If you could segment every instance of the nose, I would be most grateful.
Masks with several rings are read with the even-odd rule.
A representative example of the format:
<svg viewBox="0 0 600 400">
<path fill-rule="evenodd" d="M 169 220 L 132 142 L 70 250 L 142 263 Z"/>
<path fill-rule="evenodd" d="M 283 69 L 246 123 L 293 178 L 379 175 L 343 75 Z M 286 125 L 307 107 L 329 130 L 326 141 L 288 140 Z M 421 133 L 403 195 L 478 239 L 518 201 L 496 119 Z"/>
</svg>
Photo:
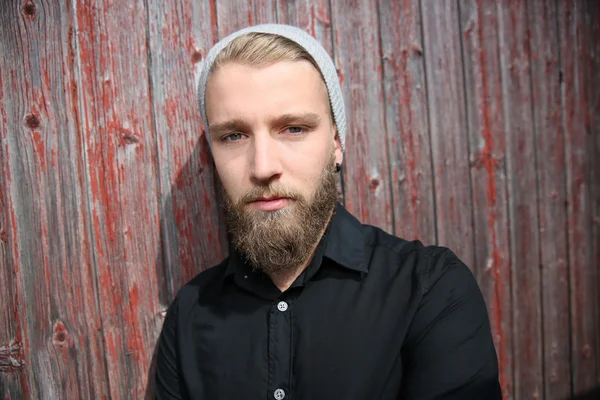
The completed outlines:
<svg viewBox="0 0 600 400">
<path fill-rule="evenodd" d="M 252 149 L 253 153 L 251 157 L 251 178 L 258 184 L 262 185 L 267 184 L 273 180 L 279 178 L 282 172 L 281 156 L 280 151 L 278 151 L 277 141 L 272 138 L 270 134 L 255 134 L 253 138 L 253 144 Z"/>
</svg>

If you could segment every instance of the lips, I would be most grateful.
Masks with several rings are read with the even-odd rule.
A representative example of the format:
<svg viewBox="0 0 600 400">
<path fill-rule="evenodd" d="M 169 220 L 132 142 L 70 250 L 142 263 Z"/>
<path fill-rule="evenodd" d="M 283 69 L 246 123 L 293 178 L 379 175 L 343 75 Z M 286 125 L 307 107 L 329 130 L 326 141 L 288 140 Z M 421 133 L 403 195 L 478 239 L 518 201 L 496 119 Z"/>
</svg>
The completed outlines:
<svg viewBox="0 0 600 400">
<path fill-rule="evenodd" d="M 280 209 L 286 206 L 291 200 L 291 199 L 284 197 L 264 197 L 253 201 L 249 205 L 252 207 L 258 209 L 262 211 L 275 211 Z"/>
</svg>

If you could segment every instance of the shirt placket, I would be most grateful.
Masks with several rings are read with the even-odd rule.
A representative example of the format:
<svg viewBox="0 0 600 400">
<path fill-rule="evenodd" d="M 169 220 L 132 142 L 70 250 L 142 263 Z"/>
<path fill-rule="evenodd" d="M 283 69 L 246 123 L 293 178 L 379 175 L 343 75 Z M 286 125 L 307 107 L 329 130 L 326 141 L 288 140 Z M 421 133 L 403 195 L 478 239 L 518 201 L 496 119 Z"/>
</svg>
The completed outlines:
<svg viewBox="0 0 600 400">
<path fill-rule="evenodd" d="M 283 400 L 284 399 L 289 400 L 291 397 L 291 377 L 292 341 L 292 325 L 293 319 L 292 306 L 289 300 L 283 299 L 279 299 L 272 304 L 269 313 L 269 343 L 268 348 L 269 378 L 269 387 L 267 399 Z"/>
</svg>

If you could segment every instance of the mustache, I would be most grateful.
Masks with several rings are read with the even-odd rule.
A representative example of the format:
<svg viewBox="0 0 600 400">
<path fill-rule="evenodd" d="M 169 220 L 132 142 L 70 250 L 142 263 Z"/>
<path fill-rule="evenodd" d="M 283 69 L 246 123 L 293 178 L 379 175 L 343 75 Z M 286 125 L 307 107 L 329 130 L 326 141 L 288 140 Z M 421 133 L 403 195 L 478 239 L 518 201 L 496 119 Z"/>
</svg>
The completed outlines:
<svg viewBox="0 0 600 400">
<path fill-rule="evenodd" d="M 279 183 L 275 183 L 268 186 L 258 186 L 253 188 L 240 197 L 239 204 L 247 204 L 258 200 L 265 197 L 269 198 L 273 197 L 282 198 L 288 198 L 294 200 L 304 199 L 303 198 L 302 194 L 295 190 L 287 187 Z"/>
</svg>

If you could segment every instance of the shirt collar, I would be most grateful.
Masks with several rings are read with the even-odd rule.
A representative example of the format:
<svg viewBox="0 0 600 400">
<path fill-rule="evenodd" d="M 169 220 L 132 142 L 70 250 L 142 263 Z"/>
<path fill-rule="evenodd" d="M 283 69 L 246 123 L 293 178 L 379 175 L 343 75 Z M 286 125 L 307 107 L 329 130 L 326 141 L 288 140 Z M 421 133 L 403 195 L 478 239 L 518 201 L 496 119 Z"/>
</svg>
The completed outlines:
<svg viewBox="0 0 600 400">
<path fill-rule="evenodd" d="M 367 260 L 365 258 L 365 236 L 364 229 L 361 223 L 340 204 L 338 203 L 331 221 L 323 255 L 344 267 L 364 273 L 368 272 Z"/>
<path fill-rule="evenodd" d="M 323 253 L 323 257 L 329 258 L 341 266 L 349 269 L 364 273 L 368 272 L 367 260 L 365 258 L 365 237 L 363 225 L 338 202 L 324 237 L 320 240 L 325 240 Z M 251 269 L 246 263 L 243 256 L 234 249 L 231 249 L 231 255 L 226 268 L 225 277 L 232 275 L 237 271 L 244 273 L 249 273 Z"/>
</svg>

